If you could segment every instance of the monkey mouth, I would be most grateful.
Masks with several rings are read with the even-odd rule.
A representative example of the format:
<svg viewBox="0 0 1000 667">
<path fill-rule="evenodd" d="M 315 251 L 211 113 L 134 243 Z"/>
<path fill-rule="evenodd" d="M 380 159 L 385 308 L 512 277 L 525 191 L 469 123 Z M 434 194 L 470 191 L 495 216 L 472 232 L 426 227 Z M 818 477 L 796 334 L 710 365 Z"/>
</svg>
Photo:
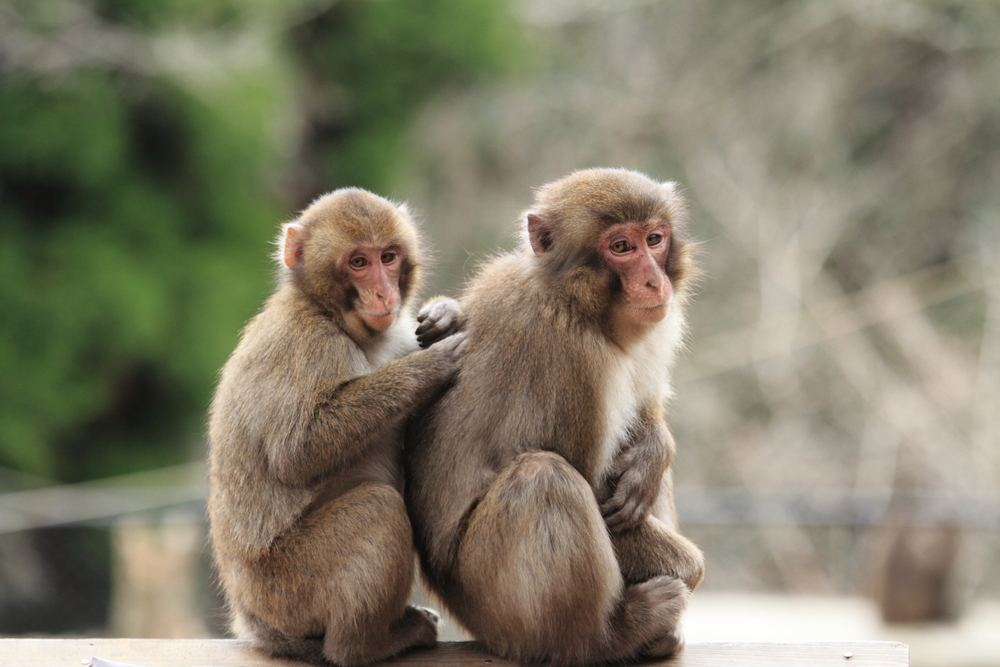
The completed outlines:
<svg viewBox="0 0 1000 667">
<path fill-rule="evenodd" d="M 652 313 L 656 311 L 669 309 L 670 301 L 665 301 L 667 302 L 649 305 L 641 305 L 629 304 L 631 309 L 640 313 Z"/>
<path fill-rule="evenodd" d="M 633 305 L 630 307 L 631 317 L 636 323 L 643 322 L 650 323 L 662 321 L 666 318 L 669 307 L 669 301 L 663 303 L 651 305 Z"/>
<path fill-rule="evenodd" d="M 392 306 L 383 310 L 376 310 L 368 305 L 361 299 L 357 299 L 354 304 L 355 308 L 359 315 L 365 318 L 378 319 L 397 315 L 401 308 L 401 303 L 397 302 Z"/>
<path fill-rule="evenodd" d="M 358 313 L 365 325 L 374 330 L 379 331 L 385 331 L 393 324 L 400 309 L 400 305 L 383 311 L 376 311 L 376 312 L 359 309 Z"/>
</svg>

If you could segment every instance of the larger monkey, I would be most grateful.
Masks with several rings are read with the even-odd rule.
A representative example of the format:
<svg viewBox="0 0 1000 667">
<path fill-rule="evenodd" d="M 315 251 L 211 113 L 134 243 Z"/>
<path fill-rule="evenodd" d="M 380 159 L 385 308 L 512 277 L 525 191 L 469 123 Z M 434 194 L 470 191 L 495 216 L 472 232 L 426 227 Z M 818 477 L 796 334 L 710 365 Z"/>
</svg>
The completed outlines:
<svg viewBox="0 0 1000 667">
<path fill-rule="evenodd" d="M 285 225 L 279 243 L 280 276 L 277 288 L 260 313 L 245 327 L 239 345 L 224 368 L 211 409 L 208 506 L 212 540 L 220 577 L 233 613 L 235 630 L 272 654 L 348 666 L 372 662 L 414 646 L 432 645 L 436 639 L 436 614 L 406 605 L 411 588 L 414 562 L 411 530 L 400 489 L 402 422 L 410 411 L 450 382 L 460 365 L 462 333 L 419 351 L 408 304 L 417 283 L 421 260 L 416 232 L 404 209 L 361 189 L 343 189 L 318 199 L 294 222 Z"/>
<path fill-rule="evenodd" d="M 510 659 L 568 664 L 668 655 L 683 646 L 677 624 L 689 593 L 703 578 L 701 551 L 677 532 L 669 469 L 675 447 L 664 420 L 664 400 L 671 394 L 669 369 L 681 342 L 684 325 L 683 307 L 692 270 L 691 247 L 685 242 L 685 208 L 672 183 L 661 184 L 627 170 L 584 170 L 541 188 L 526 218 L 527 242 L 522 251 L 495 259 L 473 280 L 461 300 L 468 333 L 463 366 L 452 388 L 409 431 L 406 455 L 407 499 L 425 577 L 457 619 L 491 650 Z"/>
</svg>

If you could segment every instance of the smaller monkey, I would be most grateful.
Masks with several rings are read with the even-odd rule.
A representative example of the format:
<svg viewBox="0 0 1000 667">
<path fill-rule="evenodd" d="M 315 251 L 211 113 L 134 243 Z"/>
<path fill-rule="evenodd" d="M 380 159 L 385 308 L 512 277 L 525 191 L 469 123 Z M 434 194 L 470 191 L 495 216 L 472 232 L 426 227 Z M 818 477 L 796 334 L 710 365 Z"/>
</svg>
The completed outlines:
<svg viewBox="0 0 1000 667">
<path fill-rule="evenodd" d="M 401 493 L 401 428 L 408 414 L 451 382 L 461 364 L 463 332 L 440 340 L 454 331 L 450 299 L 432 303 L 421 327 L 425 350 L 419 350 L 409 302 L 418 285 L 421 262 L 419 238 L 406 209 L 359 188 L 337 190 L 316 200 L 293 222 L 284 224 L 278 250 L 280 270 L 277 289 L 243 331 L 238 346 L 223 369 L 210 412 L 208 509 L 215 560 L 233 616 L 234 631 L 273 655 L 348 667 L 377 661 L 413 647 L 434 645 L 437 635 L 437 614 L 407 605 L 414 569 L 412 533 Z"/>
</svg>

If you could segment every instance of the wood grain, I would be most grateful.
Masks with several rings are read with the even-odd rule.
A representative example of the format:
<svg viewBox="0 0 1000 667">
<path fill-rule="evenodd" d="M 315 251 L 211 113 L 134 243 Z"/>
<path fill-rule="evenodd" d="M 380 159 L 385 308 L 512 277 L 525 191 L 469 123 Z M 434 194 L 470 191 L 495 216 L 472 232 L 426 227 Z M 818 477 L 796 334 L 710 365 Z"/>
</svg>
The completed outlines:
<svg viewBox="0 0 1000 667">
<path fill-rule="evenodd" d="M 217 639 L 62 639 L 0 638 L 0 667 L 87 667 L 93 657 L 144 667 L 301 667 L 307 663 L 269 658 L 242 641 Z M 669 667 L 706 667 L 722 665 L 744 667 L 904 667 L 909 664 L 908 646 L 890 642 L 727 643 L 690 643 L 683 653 L 674 660 L 642 662 L 643 666 L 662 665 Z M 381 664 L 468 667 L 507 667 L 519 664 L 495 657 L 473 642 L 442 642 L 436 648 L 414 651 Z"/>
</svg>

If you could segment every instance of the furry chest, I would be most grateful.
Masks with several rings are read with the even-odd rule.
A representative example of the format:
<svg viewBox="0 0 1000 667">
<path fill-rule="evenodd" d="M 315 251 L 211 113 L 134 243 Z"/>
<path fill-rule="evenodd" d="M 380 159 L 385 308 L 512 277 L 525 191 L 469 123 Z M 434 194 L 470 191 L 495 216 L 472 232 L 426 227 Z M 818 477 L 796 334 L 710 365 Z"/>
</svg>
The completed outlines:
<svg viewBox="0 0 1000 667">
<path fill-rule="evenodd" d="M 598 468 L 599 477 L 604 477 L 619 451 L 627 444 L 630 432 L 637 423 L 643 406 L 653 401 L 662 401 L 669 392 L 669 373 L 656 355 L 640 355 L 612 352 L 607 371 L 600 384 L 602 400 L 601 411 L 601 425 L 599 441 Z"/>
</svg>

